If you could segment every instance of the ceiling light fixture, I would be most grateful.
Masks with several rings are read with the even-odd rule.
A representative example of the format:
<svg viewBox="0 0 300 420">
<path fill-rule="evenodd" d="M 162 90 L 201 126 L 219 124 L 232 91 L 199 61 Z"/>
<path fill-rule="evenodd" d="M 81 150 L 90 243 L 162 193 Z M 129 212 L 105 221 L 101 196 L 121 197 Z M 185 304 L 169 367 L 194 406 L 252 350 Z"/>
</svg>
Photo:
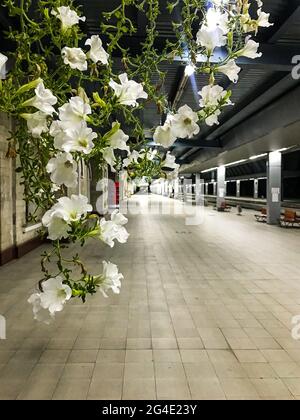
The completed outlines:
<svg viewBox="0 0 300 420">
<path fill-rule="evenodd" d="M 264 154 L 260 154 L 258 155 L 252 156 L 248 159 L 253 160 L 254 160 L 264 157 L 268 155 L 267 153 L 262 153 Z"/>
<path fill-rule="evenodd" d="M 243 159 L 241 160 L 229 163 L 224 165 L 225 167 L 239 164 L 243 163 L 247 161 L 247 159 Z"/>
<path fill-rule="evenodd" d="M 206 173 L 211 172 L 218 169 L 216 166 L 215 168 L 211 168 L 203 171 L 200 172 L 202 173 Z"/>
<path fill-rule="evenodd" d="M 283 152 L 289 149 L 287 148 L 284 148 L 274 151 L 274 153 L 278 153 Z"/>
</svg>

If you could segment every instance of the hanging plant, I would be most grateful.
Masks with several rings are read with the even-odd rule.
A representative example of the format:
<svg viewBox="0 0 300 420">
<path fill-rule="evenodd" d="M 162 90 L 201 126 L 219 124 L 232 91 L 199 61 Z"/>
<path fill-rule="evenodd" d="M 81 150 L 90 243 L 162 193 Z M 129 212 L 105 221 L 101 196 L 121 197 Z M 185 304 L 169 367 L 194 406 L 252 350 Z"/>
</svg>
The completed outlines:
<svg viewBox="0 0 300 420">
<path fill-rule="evenodd" d="M 113 248 L 115 241 L 125 244 L 129 235 L 124 227 L 128 220 L 116 210 L 107 218 L 101 218 L 93 214 L 87 197 L 80 194 L 70 196 L 67 189 L 78 187 L 78 165 L 92 159 L 101 167 L 108 165 L 115 172 L 120 166 L 120 151 L 128 155 L 123 164 L 132 179 L 146 177 L 149 181 L 165 175 L 165 169 L 178 170 L 175 159 L 168 153 L 166 159 L 148 149 L 137 152 L 145 142 L 143 126 L 139 111 L 149 102 L 155 102 L 160 113 L 166 117 L 164 124 L 154 130 L 154 141 L 168 149 L 178 138 L 192 138 L 200 132 L 200 123 L 216 124 L 223 108 L 230 105 L 231 92 L 215 84 L 215 73 L 225 73 L 231 81 L 237 82 L 240 69 L 235 60 L 241 56 L 252 58 L 259 57 L 258 44 L 248 35 L 263 27 L 269 26 L 268 15 L 262 11 L 262 2 L 258 0 L 186 0 L 168 3 L 171 20 L 177 8 L 182 19 L 173 22 L 174 36 L 158 51 L 155 46 L 158 35 L 157 22 L 160 12 L 160 0 L 120 0 L 118 7 L 102 16 L 101 33 L 108 41 L 105 46 L 98 34 L 88 38 L 82 29 L 85 20 L 80 7 L 76 7 L 72 0 L 4 0 L 3 5 L 16 24 L 4 35 L 15 44 L 15 50 L 8 54 L 10 71 L 3 75 L 7 57 L 0 53 L 0 110 L 14 118 L 15 127 L 10 139 L 7 156 L 11 158 L 19 157 L 20 164 L 17 171 L 21 173 L 25 200 L 33 209 L 30 215 L 32 221 L 39 220 L 41 211 L 44 234 L 52 242 L 52 250 L 43 254 L 41 264 L 43 275 L 38 291 L 29 298 L 36 319 L 49 323 L 71 298 L 80 297 L 84 303 L 87 296 L 100 291 L 106 296 L 108 291 L 119 293 L 123 277 L 114 263 L 104 261 L 102 274 L 92 276 L 77 252 L 72 258 L 65 256 L 65 249 L 73 243 L 84 245 L 87 239 L 99 240 Z M 162 89 L 165 76 L 159 65 L 166 60 L 172 61 L 177 55 L 195 71 L 209 75 L 209 84 L 199 92 L 199 110 L 192 110 L 187 104 L 177 110 L 170 107 Z M 128 8 L 135 8 L 146 17 L 145 39 L 140 46 L 140 53 L 133 55 L 123 45 L 122 39 L 136 33 L 135 23 L 128 17 Z M 120 56 L 125 70 L 120 74 L 114 74 L 114 55 Z M 222 49 L 222 59 L 212 59 L 217 48 Z M 249 15 L 250 5 L 255 5 L 255 17 Z M 49 268 L 53 261 L 57 264 L 54 272 Z M 151 82 L 155 79 L 160 80 L 155 85 Z"/>
</svg>

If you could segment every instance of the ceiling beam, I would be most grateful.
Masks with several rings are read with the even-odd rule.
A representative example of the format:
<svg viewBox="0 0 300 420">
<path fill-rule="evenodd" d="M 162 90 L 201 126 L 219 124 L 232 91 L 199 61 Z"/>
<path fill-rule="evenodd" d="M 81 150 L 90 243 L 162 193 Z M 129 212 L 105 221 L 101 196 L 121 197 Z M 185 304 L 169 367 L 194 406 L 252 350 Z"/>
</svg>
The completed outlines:
<svg viewBox="0 0 300 420">
<path fill-rule="evenodd" d="M 218 139 L 210 141 L 208 141 L 204 139 L 193 140 L 193 139 L 189 140 L 183 139 L 179 139 L 174 143 L 173 148 L 193 148 L 198 147 L 196 148 L 211 149 L 220 149 L 222 148 L 221 141 Z"/>
<path fill-rule="evenodd" d="M 246 57 L 240 57 L 236 60 L 237 64 L 243 67 L 249 67 L 247 66 L 266 68 L 270 70 L 279 71 L 290 71 L 293 67 L 292 61 L 292 57 L 299 54 L 299 49 L 298 45 L 292 44 L 284 44 L 280 45 L 268 44 L 260 44 L 259 52 L 262 52 L 262 56 L 255 59 L 254 60 Z M 226 48 L 216 48 L 215 52 L 211 58 L 211 63 L 216 64 L 227 57 L 227 52 Z M 202 55 L 198 55 L 197 60 L 198 63 L 205 63 L 208 59 Z M 188 58 L 176 56 L 174 60 L 183 62 Z"/>
</svg>

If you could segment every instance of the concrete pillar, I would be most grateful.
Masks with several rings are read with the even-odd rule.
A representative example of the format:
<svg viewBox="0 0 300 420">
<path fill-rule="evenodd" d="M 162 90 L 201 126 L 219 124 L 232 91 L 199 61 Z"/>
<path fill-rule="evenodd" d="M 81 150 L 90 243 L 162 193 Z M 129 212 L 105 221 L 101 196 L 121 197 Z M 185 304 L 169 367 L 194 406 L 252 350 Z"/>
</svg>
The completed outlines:
<svg viewBox="0 0 300 420">
<path fill-rule="evenodd" d="M 238 197 L 239 199 L 240 195 L 240 180 L 237 180 L 236 183 L 236 197 Z"/>
<path fill-rule="evenodd" d="M 277 224 L 280 218 L 281 212 L 281 193 L 282 171 L 282 156 L 280 152 L 271 152 L 269 154 L 267 172 L 267 221 L 270 225 Z"/>
<path fill-rule="evenodd" d="M 225 166 L 219 166 L 217 172 L 217 208 L 220 208 L 225 201 L 225 178 L 226 170 Z"/>
<path fill-rule="evenodd" d="M 213 195 L 216 196 L 217 196 L 217 182 L 214 182 L 213 185 Z"/>
<path fill-rule="evenodd" d="M 202 205 L 204 202 L 204 181 L 205 180 L 201 179 L 201 174 L 196 174 L 196 182 L 195 195 L 195 199 L 196 205 Z"/>
<path fill-rule="evenodd" d="M 258 199 L 258 179 L 255 179 L 254 182 L 254 199 Z"/>
</svg>

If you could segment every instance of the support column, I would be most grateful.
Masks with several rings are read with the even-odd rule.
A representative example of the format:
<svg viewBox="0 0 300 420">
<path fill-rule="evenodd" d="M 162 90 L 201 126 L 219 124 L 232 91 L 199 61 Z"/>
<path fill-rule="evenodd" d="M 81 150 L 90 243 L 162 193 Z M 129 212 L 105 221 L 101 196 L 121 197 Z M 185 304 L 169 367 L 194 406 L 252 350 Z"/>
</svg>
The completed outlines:
<svg viewBox="0 0 300 420">
<path fill-rule="evenodd" d="M 254 199 L 258 199 L 258 179 L 255 179 L 254 182 Z"/>
<path fill-rule="evenodd" d="M 272 225 L 277 224 L 280 218 L 281 212 L 281 193 L 282 171 L 282 156 L 280 152 L 271 152 L 269 154 L 267 172 L 267 222 Z"/>
<path fill-rule="evenodd" d="M 225 200 L 225 178 L 226 170 L 225 166 L 219 166 L 217 172 L 217 207 L 218 209 L 222 207 L 223 204 L 224 206 Z"/>
<path fill-rule="evenodd" d="M 216 196 L 217 196 L 217 183 L 215 180 L 213 183 L 213 195 Z"/>
<path fill-rule="evenodd" d="M 202 205 L 204 202 L 204 181 L 205 180 L 201 179 L 201 174 L 196 174 L 196 184 L 195 197 L 196 205 Z"/>
<path fill-rule="evenodd" d="M 240 180 L 237 180 L 236 183 L 236 197 L 239 198 L 240 196 Z"/>
</svg>

